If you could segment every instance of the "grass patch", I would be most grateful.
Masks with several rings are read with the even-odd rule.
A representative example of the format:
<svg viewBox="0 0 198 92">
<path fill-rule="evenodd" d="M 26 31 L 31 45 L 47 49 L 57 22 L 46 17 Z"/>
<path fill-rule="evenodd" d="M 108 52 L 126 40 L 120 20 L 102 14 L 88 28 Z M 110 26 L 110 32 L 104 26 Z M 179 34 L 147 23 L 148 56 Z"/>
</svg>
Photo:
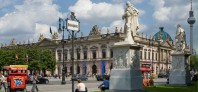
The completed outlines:
<svg viewBox="0 0 198 92">
<path fill-rule="evenodd" d="M 161 86 L 147 87 L 144 88 L 146 92 L 197 92 L 198 90 L 198 81 L 194 82 L 193 81 L 192 85 L 188 86 L 168 86 L 170 85 Z M 105 92 L 103 91 L 97 90 L 95 91 L 90 91 L 93 92 Z"/>
<path fill-rule="evenodd" d="M 188 86 L 167 86 L 169 85 L 165 86 L 161 86 L 149 87 L 145 87 L 146 92 L 197 92 L 197 84 L 195 81 L 192 85 Z"/>
<path fill-rule="evenodd" d="M 161 86 L 147 87 L 143 88 L 147 91 L 145 92 L 197 92 L 197 82 L 194 82 L 192 85 L 188 86 L 167 86 L 169 85 L 165 86 Z M 103 91 L 91 91 L 94 92 L 105 92 Z"/>
</svg>

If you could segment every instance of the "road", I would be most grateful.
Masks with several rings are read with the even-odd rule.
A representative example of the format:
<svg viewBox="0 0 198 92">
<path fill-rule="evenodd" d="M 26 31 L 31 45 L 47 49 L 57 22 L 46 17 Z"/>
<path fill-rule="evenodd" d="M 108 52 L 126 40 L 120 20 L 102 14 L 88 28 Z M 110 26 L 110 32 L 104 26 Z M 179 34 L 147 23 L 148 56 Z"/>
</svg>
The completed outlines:
<svg viewBox="0 0 198 92">
<path fill-rule="evenodd" d="M 66 78 L 66 83 L 65 85 L 61 85 L 61 79 L 49 79 L 50 83 L 49 81 L 49 84 L 38 84 L 39 92 L 72 92 L 71 87 L 72 89 L 72 84 L 70 83 L 73 83 L 69 80 L 72 78 Z M 98 87 L 102 82 L 103 81 L 96 81 L 96 79 L 94 78 L 89 78 L 88 81 L 83 81 L 87 87 L 89 92 L 99 90 Z M 166 79 L 154 79 L 155 85 L 164 84 L 166 81 Z M 33 85 L 29 84 L 27 86 L 27 91 L 30 92 L 32 86 Z M 0 92 L 4 92 L 3 87 Z M 75 82 L 75 86 L 76 84 L 78 82 Z"/>
</svg>

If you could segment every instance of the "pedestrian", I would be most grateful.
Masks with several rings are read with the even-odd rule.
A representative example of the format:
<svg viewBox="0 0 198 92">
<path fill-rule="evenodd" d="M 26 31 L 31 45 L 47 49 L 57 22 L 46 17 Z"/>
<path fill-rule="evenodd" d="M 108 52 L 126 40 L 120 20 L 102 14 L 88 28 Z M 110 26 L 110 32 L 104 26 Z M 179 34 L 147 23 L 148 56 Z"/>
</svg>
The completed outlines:
<svg viewBox="0 0 198 92">
<path fill-rule="evenodd" d="M 81 79 L 76 80 L 78 81 L 78 84 L 77 84 L 75 92 L 88 92 L 87 88 L 84 83 L 82 83 Z"/>
<path fill-rule="evenodd" d="M 149 71 L 147 74 L 147 79 L 149 80 L 151 75 Z"/>
<path fill-rule="evenodd" d="M 2 84 L 5 90 L 5 92 L 6 92 L 6 79 L 2 74 L 0 71 L 0 90 L 2 88 Z"/>
<path fill-rule="evenodd" d="M 103 91 L 104 91 L 108 89 L 109 89 L 109 76 L 106 76 L 105 79 L 101 85 L 100 84 L 98 88 L 100 88 L 102 92 Z"/>
<path fill-rule="evenodd" d="M 33 73 L 33 75 L 31 79 L 32 79 L 32 83 L 33 85 L 31 91 L 31 92 L 35 92 L 35 88 L 37 92 L 39 91 L 36 83 L 38 81 L 37 74 L 35 73 Z"/>
<path fill-rule="evenodd" d="M 191 81 L 193 81 L 193 79 L 195 72 L 193 68 L 190 72 L 191 76 Z"/>
</svg>

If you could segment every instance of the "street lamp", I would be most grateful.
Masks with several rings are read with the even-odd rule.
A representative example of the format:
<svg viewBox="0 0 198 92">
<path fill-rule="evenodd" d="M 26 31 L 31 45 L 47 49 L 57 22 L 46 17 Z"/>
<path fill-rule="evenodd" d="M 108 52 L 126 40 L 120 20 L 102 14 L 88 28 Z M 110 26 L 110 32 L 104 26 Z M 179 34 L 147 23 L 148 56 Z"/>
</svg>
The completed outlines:
<svg viewBox="0 0 198 92">
<path fill-rule="evenodd" d="M 63 68 L 62 68 L 62 81 L 61 84 L 66 84 L 66 81 L 65 81 L 65 62 L 64 62 L 64 56 L 65 56 L 65 53 L 64 53 L 64 44 L 65 42 L 64 42 L 64 30 L 66 29 L 65 24 L 67 22 L 61 18 L 59 18 L 59 28 L 58 28 L 58 32 L 61 33 L 63 32 L 61 43 L 62 43 L 62 48 L 63 48 Z M 62 24 L 62 25 L 61 25 Z M 62 26 L 62 27 L 61 27 Z"/>
<path fill-rule="evenodd" d="M 74 88 L 75 90 L 74 85 L 74 32 L 76 32 L 76 35 L 80 30 L 80 23 L 78 19 L 77 20 L 74 12 L 71 12 L 70 18 L 67 18 L 66 21 L 66 28 L 67 30 L 70 34 L 72 38 L 72 55 L 71 59 L 72 61 L 72 92 L 74 92 Z M 72 33 L 70 33 L 71 30 Z"/>
<path fill-rule="evenodd" d="M 149 39 L 149 46 L 151 46 L 152 50 L 151 48 L 152 59 L 151 64 L 152 72 L 153 74 L 153 47 L 154 43 L 153 39 Z"/>
</svg>

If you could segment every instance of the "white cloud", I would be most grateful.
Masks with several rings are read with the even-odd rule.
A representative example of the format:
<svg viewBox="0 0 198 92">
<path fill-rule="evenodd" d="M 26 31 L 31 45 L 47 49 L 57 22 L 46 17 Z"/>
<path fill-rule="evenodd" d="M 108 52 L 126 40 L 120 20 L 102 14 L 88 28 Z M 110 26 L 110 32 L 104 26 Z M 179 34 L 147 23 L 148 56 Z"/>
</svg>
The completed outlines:
<svg viewBox="0 0 198 92">
<path fill-rule="evenodd" d="M 112 2 L 119 3 L 127 3 L 125 2 L 129 1 L 135 4 L 137 3 L 141 3 L 145 0 L 112 0 Z"/>
<path fill-rule="evenodd" d="M 102 26 L 102 31 L 103 35 L 105 33 L 107 33 L 107 29 L 109 29 L 110 33 L 114 33 L 115 32 L 115 28 L 117 27 L 119 32 L 122 27 L 122 32 L 124 29 L 124 22 L 125 24 L 124 20 L 120 20 L 122 15 L 125 13 L 123 12 L 119 17 L 119 19 L 117 20 L 112 21 L 108 27 L 107 26 L 103 27 Z M 140 27 L 139 31 L 142 32 L 146 30 L 147 30 L 147 26 L 141 23 L 140 22 Z M 139 18 L 145 15 L 146 13 L 144 10 L 138 9 L 139 11 L 139 15 L 138 16 Z M 123 10 L 124 12 L 124 7 Z"/>
<path fill-rule="evenodd" d="M 189 16 L 190 4 L 190 0 L 158 0 L 150 0 L 150 6 L 151 4 L 154 8 L 153 18 L 156 20 L 156 25 L 159 26 L 163 26 L 165 27 L 167 32 L 174 38 L 175 34 L 176 26 L 177 24 L 181 24 L 184 29 L 185 29 L 187 36 L 187 42 L 189 42 L 190 35 L 189 34 L 189 23 L 188 25 L 187 20 Z M 197 45 L 197 41 L 195 40 L 197 37 L 197 31 L 193 31 L 196 32 L 193 34 L 194 38 L 194 44 L 195 46 Z M 197 21 L 197 10 L 195 9 L 194 9 L 194 15 Z M 194 0 L 193 3 L 193 7 L 197 7 L 197 2 Z M 197 22 L 194 25 L 194 30 L 197 30 Z M 197 47 L 193 47 L 195 48 Z"/>
<path fill-rule="evenodd" d="M 56 21 L 57 21 L 59 16 L 63 16 L 62 15 L 58 10 L 58 6 L 57 5 L 52 3 L 52 0 L 26 0 L 20 5 L 15 5 L 15 10 L 12 12 L 6 14 L 0 18 L 0 36 L 3 36 L 2 39 L 7 39 L 7 41 L 11 39 L 11 38 L 15 38 L 20 41 L 31 39 L 37 39 L 41 31 L 37 30 L 40 28 L 43 30 L 45 30 L 41 28 L 46 28 L 46 25 L 50 25 Z M 47 24 L 45 25 L 39 25 L 41 24 Z M 22 36 L 24 37 L 19 37 Z M 18 36 L 19 35 L 21 36 Z"/>
<path fill-rule="evenodd" d="M 144 32 L 148 30 L 148 26 L 144 24 L 140 23 L 140 26 L 139 33 Z"/>
<path fill-rule="evenodd" d="M 57 32 L 57 28 L 55 26 L 50 26 L 46 24 L 44 24 L 36 23 L 35 29 L 35 33 L 37 33 L 33 35 L 33 38 L 37 38 L 34 40 L 38 40 L 38 36 L 39 38 L 40 34 L 43 34 L 45 36 L 43 37 L 50 38 L 53 36 L 50 34 L 50 27 L 51 27 L 52 33 L 53 35 L 55 31 L 56 32 Z"/>
<path fill-rule="evenodd" d="M 139 17 L 140 17 L 146 14 L 147 13 L 143 10 L 139 9 Z"/>
<path fill-rule="evenodd" d="M 114 33 L 115 31 L 116 26 L 117 27 L 119 32 L 120 32 L 121 27 L 123 31 L 124 25 L 124 21 L 122 20 L 115 20 L 117 21 L 113 21 L 110 25 L 109 27 L 102 27 L 101 31 L 102 29 L 102 34 L 106 34 L 107 33 L 107 29 L 109 29 L 110 33 Z"/>
<path fill-rule="evenodd" d="M 122 13 L 123 15 L 124 10 L 123 6 L 120 4 L 112 4 L 104 2 L 98 3 L 94 3 L 90 0 L 78 0 L 75 4 L 74 6 L 70 6 L 69 9 L 71 11 L 75 12 L 77 17 L 78 18 L 82 20 L 91 21 L 97 23 L 105 22 L 114 20 L 119 19 L 121 19 Z"/>
</svg>

